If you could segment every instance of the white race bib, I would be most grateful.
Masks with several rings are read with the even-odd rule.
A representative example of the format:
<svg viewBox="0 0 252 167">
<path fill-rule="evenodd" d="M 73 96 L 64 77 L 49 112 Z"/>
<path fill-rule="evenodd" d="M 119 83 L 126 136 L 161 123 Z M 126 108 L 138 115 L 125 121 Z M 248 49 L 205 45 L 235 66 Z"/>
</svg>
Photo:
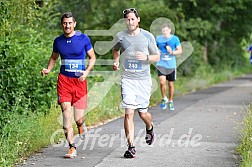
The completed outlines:
<svg viewBox="0 0 252 167">
<path fill-rule="evenodd" d="M 65 59 L 63 62 L 65 63 L 62 65 L 65 65 L 65 71 L 70 72 L 78 72 L 82 71 L 83 60 L 66 59 Z"/>
<path fill-rule="evenodd" d="M 134 59 L 126 59 L 124 63 L 124 67 L 126 71 L 140 71 L 144 70 L 142 68 L 142 61 Z"/>
</svg>

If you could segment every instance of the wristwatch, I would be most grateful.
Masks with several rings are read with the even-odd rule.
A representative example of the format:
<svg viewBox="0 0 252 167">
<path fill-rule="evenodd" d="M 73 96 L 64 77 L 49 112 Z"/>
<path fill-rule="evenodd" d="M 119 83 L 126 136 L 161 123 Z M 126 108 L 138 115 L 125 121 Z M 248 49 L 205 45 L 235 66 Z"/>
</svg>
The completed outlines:
<svg viewBox="0 0 252 167">
<path fill-rule="evenodd" d="M 146 61 L 149 61 L 149 55 L 146 55 L 147 57 Z"/>
</svg>

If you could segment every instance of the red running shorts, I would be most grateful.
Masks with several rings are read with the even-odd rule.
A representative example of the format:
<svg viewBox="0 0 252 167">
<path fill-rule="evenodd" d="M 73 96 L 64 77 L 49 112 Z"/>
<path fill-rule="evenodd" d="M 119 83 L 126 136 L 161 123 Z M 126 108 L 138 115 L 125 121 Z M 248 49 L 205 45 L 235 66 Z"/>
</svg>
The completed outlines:
<svg viewBox="0 0 252 167">
<path fill-rule="evenodd" d="M 59 74 L 58 77 L 57 86 L 58 100 L 58 104 L 60 104 L 63 102 L 71 102 L 71 104 L 74 108 L 81 109 L 85 109 L 87 104 L 87 85 L 86 80 L 80 82 L 78 78 L 72 78 Z"/>
</svg>

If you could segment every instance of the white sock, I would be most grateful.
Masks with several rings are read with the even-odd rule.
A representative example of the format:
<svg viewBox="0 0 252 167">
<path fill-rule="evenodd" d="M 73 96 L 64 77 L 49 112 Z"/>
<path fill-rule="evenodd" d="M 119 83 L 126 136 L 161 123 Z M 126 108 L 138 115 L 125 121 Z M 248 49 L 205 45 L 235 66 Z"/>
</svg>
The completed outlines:
<svg viewBox="0 0 252 167">
<path fill-rule="evenodd" d="M 165 100 L 169 100 L 168 99 L 167 97 L 165 97 L 161 99 Z"/>
</svg>

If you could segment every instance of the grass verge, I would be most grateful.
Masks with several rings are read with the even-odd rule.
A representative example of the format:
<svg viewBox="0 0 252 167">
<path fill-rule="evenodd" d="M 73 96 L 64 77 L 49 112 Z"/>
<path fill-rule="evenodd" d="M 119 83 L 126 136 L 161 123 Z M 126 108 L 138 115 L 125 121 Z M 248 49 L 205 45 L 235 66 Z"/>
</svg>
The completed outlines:
<svg viewBox="0 0 252 167">
<path fill-rule="evenodd" d="M 55 106 L 54 106 L 50 113 L 46 116 L 41 113 L 26 113 L 21 115 L 15 114 L 8 114 L 8 120 L 9 118 L 8 124 L 5 125 L 2 130 L 2 134 L 0 137 L 0 166 L 6 167 L 11 166 L 19 162 L 28 156 L 46 146 L 50 143 L 50 138 L 47 136 L 51 136 L 53 132 L 57 129 L 61 128 L 60 124 L 58 124 L 56 119 L 59 114 Z"/>
<path fill-rule="evenodd" d="M 252 165 L 252 103 L 248 105 L 245 112 L 245 116 L 243 121 L 244 125 L 241 132 L 241 137 L 239 146 L 237 148 L 238 153 L 241 155 L 242 159 L 241 167 L 251 167 Z"/>
</svg>

